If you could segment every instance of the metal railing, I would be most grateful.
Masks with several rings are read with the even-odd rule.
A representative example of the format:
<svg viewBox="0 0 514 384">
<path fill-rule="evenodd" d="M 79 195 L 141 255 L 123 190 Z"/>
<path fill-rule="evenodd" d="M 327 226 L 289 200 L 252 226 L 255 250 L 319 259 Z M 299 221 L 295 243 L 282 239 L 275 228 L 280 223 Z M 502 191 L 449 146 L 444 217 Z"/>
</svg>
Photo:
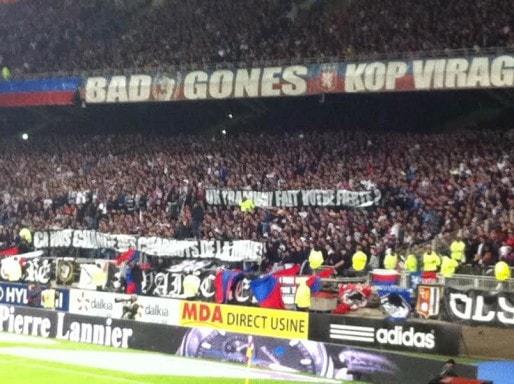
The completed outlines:
<svg viewBox="0 0 514 384">
<path fill-rule="evenodd" d="M 438 273 L 436 279 L 432 279 L 420 280 L 424 284 L 436 284 L 445 287 L 449 287 L 461 290 L 475 289 L 493 292 L 503 291 L 504 292 L 514 292 L 514 278 L 502 282 L 497 280 L 494 276 L 482 275 L 472 275 L 456 274 L 451 277 L 445 277 Z M 347 284 L 351 283 L 356 284 L 362 283 L 367 284 L 371 284 L 373 280 L 372 275 L 374 271 L 370 271 L 368 275 L 364 275 L 359 277 L 346 277 L 321 279 L 323 285 L 331 291 L 336 287 L 342 284 Z M 398 274 L 398 286 L 405 288 L 410 288 L 410 272 L 403 271 Z M 512 270 L 514 276 L 514 267 Z"/>
<path fill-rule="evenodd" d="M 444 277 L 440 276 L 439 279 L 440 284 L 444 286 L 462 290 L 474 289 L 495 292 L 501 291 L 506 292 L 514 292 L 514 278 L 503 282 L 498 281 L 495 277 L 488 276 L 455 275 L 451 277 Z"/>
</svg>

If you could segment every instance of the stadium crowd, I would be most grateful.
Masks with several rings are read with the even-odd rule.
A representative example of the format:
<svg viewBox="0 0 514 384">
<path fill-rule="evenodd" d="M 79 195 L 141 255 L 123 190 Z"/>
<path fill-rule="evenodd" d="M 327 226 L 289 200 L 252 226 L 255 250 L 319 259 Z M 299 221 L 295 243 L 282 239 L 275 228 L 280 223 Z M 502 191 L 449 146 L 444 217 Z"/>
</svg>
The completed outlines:
<svg viewBox="0 0 514 384">
<path fill-rule="evenodd" d="M 412 52 L 468 48 L 477 51 L 489 47 L 514 47 L 514 11 L 509 0 L 482 0 L 472 4 L 463 0 L 398 1 L 383 0 L 378 7 L 373 0 L 364 0 L 343 2 L 325 1 L 268 0 L 237 2 L 226 0 L 155 1 L 139 0 L 102 0 L 90 1 L 66 0 L 19 0 L 9 4 L 0 5 L 0 65 L 9 68 L 15 77 L 24 73 L 62 72 L 112 68 L 154 68 L 172 65 L 229 62 L 251 63 L 260 60 L 348 57 L 396 52 Z"/>
<path fill-rule="evenodd" d="M 492 264 L 508 246 L 514 247 L 514 189 L 511 172 L 514 131 L 473 131 L 439 134 L 371 134 L 341 131 L 297 134 L 224 136 L 216 138 L 195 136 L 169 137 L 134 135 L 41 137 L 36 140 L 23 141 L 5 139 L 0 144 L 0 208 L 1 240 L 5 247 L 17 242 L 19 230 L 25 226 L 33 230 L 71 228 L 151 236 L 224 240 L 251 239 L 266 242 L 266 262 L 305 260 L 313 248 L 322 250 L 328 264 L 349 259 L 359 246 L 368 255 L 383 255 L 386 249 L 404 249 L 463 228 L 468 262 L 490 251 Z M 278 190 L 341 189 L 360 191 L 372 188 L 379 188 L 383 197 L 377 206 L 366 208 L 319 207 L 257 208 L 244 211 L 238 206 L 213 206 L 206 203 L 206 188 L 215 188 L 262 191 Z"/>
</svg>

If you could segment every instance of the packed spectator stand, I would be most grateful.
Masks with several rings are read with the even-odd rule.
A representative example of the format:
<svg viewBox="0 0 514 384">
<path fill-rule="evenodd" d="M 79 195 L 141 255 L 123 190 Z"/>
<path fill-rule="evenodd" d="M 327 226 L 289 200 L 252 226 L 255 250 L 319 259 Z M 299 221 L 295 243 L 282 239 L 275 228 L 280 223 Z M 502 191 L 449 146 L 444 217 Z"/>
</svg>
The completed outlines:
<svg viewBox="0 0 514 384">
<path fill-rule="evenodd" d="M 373 284 L 373 273 L 389 272 L 397 278 L 390 292 L 408 285 L 409 298 L 417 284 L 427 272 L 438 277 L 429 283 L 453 289 L 462 278 L 474 281 L 466 287 L 508 293 L 514 290 L 511 274 L 514 267 L 514 186 L 512 180 L 514 129 L 441 130 L 437 133 L 387 132 L 373 132 L 341 122 L 345 129 L 299 129 L 285 133 L 279 126 L 270 133 L 224 130 L 222 135 L 164 136 L 146 133 L 40 135 L 1 139 L 0 148 L 0 258 L 7 256 L 13 247 L 22 255 L 14 262 L 26 268 L 24 256 L 34 249 L 31 235 L 39 231 L 71 229 L 181 240 L 250 240 L 265 244 L 258 271 L 244 268 L 249 277 L 244 283 L 291 271 L 309 276 L 288 284 L 279 295 L 293 300 L 274 308 L 343 314 L 361 307 L 377 308 L 402 321 L 410 315 L 412 301 L 403 307 L 388 301 L 388 295 L 371 297 L 371 287 L 353 282 Z M 115 69 L 166 72 L 179 67 L 277 65 L 287 62 L 355 61 L 363 58 L 462 55 L 514 51 L 514 12 L 509 0 L 483 0 L 471 5 L 461 0 L 382 1 L 379 8 L 372 0 L 262 0 L 257 2 L 150 0 L 99 0 L 87 2 L 72 0 L 14 0 L 0 3 L 0 81 L 28 77 L 99 73 Z M 241 271 L 238 266 L 206 262 L 208 268 L 216 268 L 216 275 L 195 276 L 192 295 L 184 277 L 183 294 L 142 290 L 143 277 L 169 266 L 162 256 L 144 257 L 130 245 L 128 251 L 117 249 L 116 254 L 89 248 L 83 254 L 104 256 L 117 261 L 82 259 L 78 263 L 94 264 L 105 278 L 103 286 L 93 277 L 90 289 L 205 300 L 199 283 Z M 363 207 L 327 204 L 255 206 L 246 196 L 235 204 L 217 205 L 206 201 L 210 189 L 253 192 L 327 190 L 380 193 L 380 199 Z M 81 278 L 70 261 L 70 281 L 55 273 L 56 282 L 70 286 Z M 250 296 L 241 302 L 234 283 L 232 302 L 248 304 L 257 296 L 253 284 Z M 341 299 L 352 290 L 360 292 L 359 306 Z M 495 279 L 453 274 L 457 271 L 496 275 Z M 320 293 L 320 278 L 338 289 Z M 439 318 L 439 306 L 436 314 L 424 316 L 422 308 L 415 316 Z M 317 303 L 311 302 L 311 293 L 316 293 Z M 16 281 L 9 272 L 5 280 Z M 56 308 L 53 296 L 49 308 Z M 116 263 L 116 273 L 108 269 Z"/>
<path fill-rule="evenodd" d="M 426 55 L 433 51 L 467 49 L 471 52 L 484 52 L 488 47 L 513 49 L 514 41 L 512 3 L 507 0 L 488 0 L 472 3 L 460 0 L 442 1 L 382 1 L 379 8 L 373 0 L 346 1 L 310 0 L 300 1 L 266 0 L 247 2 L 193 0 L 185 2 L 175 0 L 160 1 L 110 0 L 85 1 L 72 0 L 17 0 L 0 6 L 0 66 L 11 68 L 14 77 L 31 73 L 103 70 L 107 68 L 163 68 L 175 65 L 200 65 L 210 63 L 252 63 L 265 60 L 304 60 L 310 58 L 325 60 L 330 57 L 354 59 L 364 56 L 373 56 L 398 52 L 409 55 L 421 52 Z"/>
<path fill-rule="evenodd" d="M 229 136 L 214 141 L 205 137 L 176 138 L 120 136 L 42 138 L 24 143 L 4 141 L 2 155 L 2 241 L 5 247 L 17 242 L 19 229 L 75 228 L 96 229 L 103 232 L 181 238 L 260 240 L 266 242 L 266 265 L 281 261 L 302 262 L 313 248 L 322 250 L 328 265 L 344 260 L 347 268 L 358 244 L 367 255 L 377 255 L 381 263 L 387 249 L 407 250 L 461 230 L 467 242 L 466 261 L 480 262 L 480 253 L 493 252 L 485 264 L 493 264 L 502 253 L 509 257 L 512 244 L 513 201 L 510 168 L 512 134 L 488 131 L 433 135 L 388 134 L 380 135 L 325 132 L 276 136 Z M 330 57 L 349 59 L 400 52 L 404 55 L 459 49 L 481 52 L 492 46 L 497 50 L 514 48 L 512 4 L 504 0 L 485 0 L 473 6 L 461 1 L 383 2 L 377 8 L 372 1 L 278 1 L 240 2 L 195 0 L 190 2 L 129 0 L 81 2 L 74 0 L 29 1 L 20 0 L 0 5 L 0 64 L 10 77 L 47 72 L 64 73 L 135 67 L 142 69 L 218 63 L 251 63 L 264 60 L 326 60 Z M 259 191 L 317 189 L 380 190 L 383 196 L 378 207 L 355 209 L 326 207 L 260 208 L 243 213 L 240 208 L 205 205 L 206 188 L 241 189 Z"/>
<path fill-rule="evenodd" d="M 220 240 L 251 239 L 267 243 L 263 269 L 275 262 L 300 263 L 308 258 L 311 249 L 316 248 L 323 252 L 326 265 L 347 260 L 340 273 L 351 265 L 351 257 L 359 245 L 368 256 L 376 254 L 382 267 L 386 248 L 396 249 L 402 255 L 419 245 L 449 235 L 448 247 L 459 229 L 467 242 L 466 261 L 478 263 L 487 251 L 491 253 L 484 264 L 495 264 L 501 253 L 512 262 L 514 202 L 511 169 L 513 131 L 465 131 L 460 133 L 427 134 L 370 134 L 350 132 L 318 132 L 271 135 L 246 134 L 216 138 L 201 136 L 169 137 L 134 135 L 44 137 L 29 141 L 5 140 L 0 144 L 2 244 L 7 247 L 19 241 L 18 232 L 23 226 L 33 230 L 73 228 L 150 236 Z M 378 206 L 365 208 L 305 207 L 257 208 L 243 212 L 239 206 L 212 206 L 205 203 L 205 190 L 211 188 L 263 191 L 294 189 L 343 189 L 357 191 L 372 188 L 381 189 L 382 197 Z M 449 254 L 449 248 L 435 249 L 440 254 Z"/>
</svg>

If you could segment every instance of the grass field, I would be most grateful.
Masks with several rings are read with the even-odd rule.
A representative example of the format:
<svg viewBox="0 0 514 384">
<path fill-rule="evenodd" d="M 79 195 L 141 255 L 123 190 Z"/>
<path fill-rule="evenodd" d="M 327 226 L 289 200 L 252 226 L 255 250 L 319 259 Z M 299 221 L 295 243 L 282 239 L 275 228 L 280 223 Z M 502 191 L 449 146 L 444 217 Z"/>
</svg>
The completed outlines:
<svg viewBox="0 0 514 384">
<path fill-rule="evenodd" d="M 339 381 L 289 373 L 280 373 L 254 368 L 249 369 L 238 365 L 191 359 L 148 352 L 125 350 L 83 344 L 26 337 L 13 338 L 7 334 L 0 333 L 0 383 L 17 384 L 98 384 L 122 383 L 131 384 L 161 384 L 165 383 L 182 384 L 198 384 L 202 383 L 225 384 L 244 384 L 248 375 L 250 384 L 311 383 L 335 383 Z M 162 372 L 170 371 L 166 374 L 151 374 L 152 371 Z M 106 370 L 105 365 L 113 368 Z"/>
<path fill-rule="evenodd" d="M 97 369 L 91 370 L 91 368 L 84 367 L 65 364 L 53 363 L 49 366 L 43 364 L 38 362 L 27 362 L 26 359 L 0 355 L 0 369 L 2 382 L 13 384 L 68 384 L 72 383 L 77 384 L 103 384 L 120 383 L 161 384 L 165 383 L 182 384 L 198 384 L 202 383 L 225 384 L 240 384 L 245 381 L 241 379 L 221 378 L 208 378 L 185 376 L 138 375 L 121 372 Z M 261 380 L 253 379 L 249 381 L 254 384 L 263 384 L 278 383 L 273 380 Z M 281 383 L 298 383 L 291 381 L 285 381 Z"/>
</svg>

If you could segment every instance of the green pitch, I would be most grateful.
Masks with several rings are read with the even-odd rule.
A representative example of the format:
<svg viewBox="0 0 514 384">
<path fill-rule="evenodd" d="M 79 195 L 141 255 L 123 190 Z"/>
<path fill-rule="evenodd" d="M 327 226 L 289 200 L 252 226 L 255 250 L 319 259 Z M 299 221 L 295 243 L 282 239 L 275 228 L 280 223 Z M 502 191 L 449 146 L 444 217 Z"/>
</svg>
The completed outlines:
<svg viewBox="0 0 514 384">
<path fill-rule="evenodd" d="M 131 384 L 162 384 L 166 383 L 181 384 L 201 384 L 205 383 L 222 384 L 241 384 L 245 381 L 241 379 L 217 378 L 205 378 L 149 375 L 139 375 L 129 374 L 121 372 L 95 369 L 79 366 L 56 363 L 49 364 L 36 361 L 28 361 L 22 358 L 14 358 L 10 356 L 0 355 L 0 365 L 1 381 L 6 383 L 15 384 Z M 250 380 L 250 384 L 293 383 L 289 382 L 266 380 Z"/>
<path fill-rule="evenodd" d="M 198 377 L 192 372 L 190 376 L 139 374 L 130 373 L 128 367 L 140 362 L 142 352 L 144 357 L 152 360 L 152 356 L 164 356 L 160 354 L 146 352 L 125 350 L 67 342 L 60 342 L 52 344 L 44 344 L 30 343 L 32 338 L 18 342 L 0 342 L 0 382 L 12 384 L 162 384 L 166 383 L 179 384 L 244 384 L 246 381 L 245 377 L 234 378 L 214 377 Z M 74 354 L 78 351 L 91 353 L 104 352 L 114 353 L 121 357 L 112 362 L 117 370 L 103 369 L 92 366 L 87 366 L 86 362 L 77 364 L 71 364 L 58 361 L 51 361 L 48 356 L 54 353 Z M 301 381 L 287 381 L 250 378 L 248 384 L 297 384 Z M 201 360 L 180 358 L 172 364 L 193 364 L 196 370 L 201 371 L 203 363 Z M 223 364 L 221 369 L 229 371 L 234 369 L 241 371 L 241 365 Z M 19 349 L 32 351 L 29 356 L 12 353 Z M 311 376 L 305 376 L 306 380 L 315 379 Z"/>
</svg>

